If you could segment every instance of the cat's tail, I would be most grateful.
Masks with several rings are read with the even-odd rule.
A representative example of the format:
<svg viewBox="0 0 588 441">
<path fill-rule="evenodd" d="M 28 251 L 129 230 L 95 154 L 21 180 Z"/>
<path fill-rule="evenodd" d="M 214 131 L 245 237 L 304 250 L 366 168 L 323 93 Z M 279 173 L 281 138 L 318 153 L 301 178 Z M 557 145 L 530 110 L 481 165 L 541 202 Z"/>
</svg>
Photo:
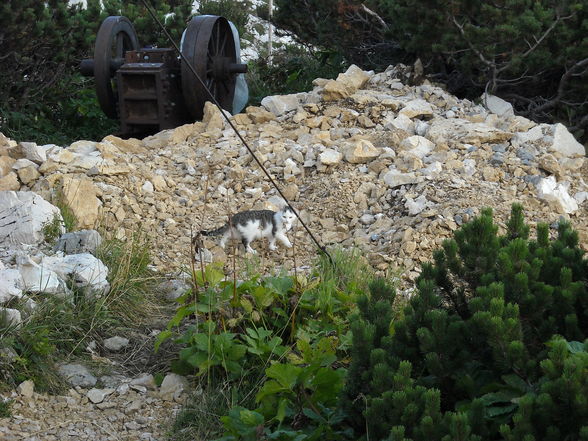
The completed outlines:
<svg viewBox="0 0 588 441">
<path fill-rule="evenodd" d="M 204 236 L 217 236 L 225 233 L 228 229 L 228 225 L 225 225 L 221 227 L 214 230 L 206 231 L 200 231 L 200 234 Z"/>
</svg>

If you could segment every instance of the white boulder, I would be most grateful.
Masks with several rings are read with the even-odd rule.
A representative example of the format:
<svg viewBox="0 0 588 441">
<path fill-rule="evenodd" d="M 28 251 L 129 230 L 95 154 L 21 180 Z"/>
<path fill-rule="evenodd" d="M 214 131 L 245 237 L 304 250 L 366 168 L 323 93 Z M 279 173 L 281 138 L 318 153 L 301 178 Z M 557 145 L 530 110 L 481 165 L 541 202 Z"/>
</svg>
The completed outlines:
<svg viewBox="0 0 588 441">
<path fill-rule="evenodd" d="M 277 96 L 267 96 L 262 99 L 261 104 L 264 108 L 272 113 L 277 116 L 280 116 L 290 111 L 297 109 L 300 106 L 298 94 L 288 94 L 290 95 Z"/>
<path fill-rule="evenodd" d="M 34 262 L 30 257 L 25 256 L 18 259 L 19 261 L 18 270 L 22 278 L 24 290 L 33 293 L 62 294 L 66 292 L 64 284 L 58 277 L 55 272 Z"/>
<path fill-rule="evenodd" d="M 0 219 L 2 219 L 0 226 L 0 243 L 8 245 L 35 244 L 41 243 L 44 239 L 43 229 L 45 225 L 52 222 L 56 217 L 61 218 L 60 212 L 58 208 L 46 201 L 40 196 L 35 193 L 31 192 L 2 191 L 0 194 Z M 62 225 L 61 228 L 62 232 L 64 232 Z"/>
<path fill-rule="evenodd" d="M 0 327 L 9 326 L 13 326 L 18 327 L 22 322 L 21 312 L 15 309 L 0 307 Z"/>
<path fill-rule="evenodd" d="M 550 147 L 550 150 L 558 152 L 567 157 L 576 156 L 584 156 L 586 153 L 584 146 L 578 142 L 563 124 L 558 123 L 554 125 L 553 132 L 553 143 Z"/>
<path fill-rule="evenodd" d="M 19 271 L 15 269 L 2 269 L 0 272 L 0 304 L 3 304 L 15 298 L 22 298 L 22 279 Z"/>
<path fill-rule="evenodd" d="M 421 136 L 415 135 L 404 139 L 400 142 L 400 147 L 404 149 L 411 154 L 421 159 L 431 153 L 435 147 L 435 144 L 426 138 Z"/>
<path fill-rule="evenodd" d="M 319 154 L 319 160 L 321 164 L 326 165 L 335 165 L 341 162 L 343 155 L 339 152 L 333 149 L 327 149 Z"/>
<path fill-rule="evenodd" d="M 108 269 L 101 261 L 91 254 L 86 253 L 63 256 L 48 256 L 42 259 L 42 266 L 55 272 L 61 278 L 65 280 L 72 279 L 78 287 L 88 288 L 90 292 L 107 292 L 109 285 L 107 279 Z"/>
<path fill-rule="evenodd" d="M 575 199 L 570 196 L 566 186 L 561 183 L 557 183 L 555 176 L 550 176 L 540 180 L 537 186 L 538 192 L 538 197 L 546 202 L 560 213 L 566 213 L 570 214 L 578 210 L 578 204 Z"/>
<path fill-rule="evenodd" d="M 507 117 L 514 116 L 514 112 L 512 104 L 496 96 L 484 93 L 481 98 L 483 103 L 489 111 L 502 117 Z"/>
</svg>

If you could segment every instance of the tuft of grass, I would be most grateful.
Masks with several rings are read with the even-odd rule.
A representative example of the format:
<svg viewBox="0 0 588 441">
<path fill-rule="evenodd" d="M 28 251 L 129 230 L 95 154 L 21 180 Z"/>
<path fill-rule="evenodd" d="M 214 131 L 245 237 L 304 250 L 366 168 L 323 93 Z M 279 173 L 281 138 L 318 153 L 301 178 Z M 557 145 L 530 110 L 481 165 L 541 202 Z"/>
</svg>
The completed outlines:
<svg viewBox="0 0 588 441">
<path fill-rule="evenodd" d="M 44 237 L 46 242 L 50 243 L 54 243 L 61 235 L 61 231 L 62 221 L 61 216 L 56 214 L 53 219 L 53 220 L 48 222 L 43 225 L 42 230 Z"/>
<path fill-rule="evenodd" d="M 61 215 L 61 220 L 66 232 L 71 232 L 76 230 L 78 225 L 78 220 L 74 212 L 67 202 L 64 194 L 62 189 L 60 187 L 53 198 L 52 203 L 59 208 Z"/>
<path fill-rule="evenodd" d="M 11 409 L 13 402 L 13 400 L 9 399 L 5 400 L 1 398 L 0 399 L 0 418 L 8 418 L 12 416 L 12 409 Z"/>
<path fill-rule="evenodd" d="M 217 385 L 211 385 L 192 394 L 182 409 L 177 415 L 168 433 L 169 441 L 202 441 L 221 438 L 224 430 L 220 417 L 226 415 L 233 406 L 253 404 L 252 394 L 246 394 L 245 388 L 241 389 L 238 384 L 224 382 Z"/>
<path fill-rule="evenodd" d="M 110 290 L 104 299 L 106 307 L 116 317 L 120 318 L 127 326 L 143 324 L 146 314 L 145 310 L 151 305 L 151 294 L 158 279 L 154 273 L 149 267 L 150 261 L 150 245 L 146 235 L 140 232 L 135 232 L 126 242 L 115 238 L 106 238 L 96 252 L 96 256 L 109 268 L 108 280 L 110 284 Z"/>
<path fill-rule="evenodd" d="M 12 387 L 25 380 L 32 379 L 38 391 L 56 393 L 61 392 L 65 386 L 56 371 L 56 362 L 73 357 L 83 357 L 88 343 L 110 333 L 112 329 L 119 327 L 129 327 L 143 323 L 150 311 L 153 285 L 156 280 L 149 268 L 150 261 L 148 244 L 142 235 L 136 234 L 126 242 L 111 239 L 104 241 L 97 254 L 109 269 L 109 280 L 111 288 L 106 295 L 88 296 L 74 285 L 70 286 L 71 293 L 65 298 L 50 296 L 39 297 L 37 306 L 19 326 L 10 326 L 0 323 L 0 348 L 11 355 L 5 356 L 0 352 L 0 383 Z"/>
<path fill-rule="evenodd" d="M 335 286 L 339 290 L 351 293 L 360 292 L 369 292 L 368 288 L 369 284 L 375 277 L 374 270 L 358 249 L 354 249 L 346 250 L 339 247 L 335 247 L 329 250 L 332 262 L 326 254 L 320 254 L 315 264 L 315 271 L 320 278 L 322 284 Z"/>
</svg>

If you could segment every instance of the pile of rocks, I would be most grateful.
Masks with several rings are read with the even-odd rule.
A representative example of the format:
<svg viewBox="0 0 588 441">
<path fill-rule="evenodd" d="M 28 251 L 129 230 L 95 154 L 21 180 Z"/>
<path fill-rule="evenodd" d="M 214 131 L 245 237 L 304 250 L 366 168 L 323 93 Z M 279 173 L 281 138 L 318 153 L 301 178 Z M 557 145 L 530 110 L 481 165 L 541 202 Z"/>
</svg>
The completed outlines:
<svg viewBox="0 0 588 441">
<path fill-rule="evenodd" d="M 376 74 L 353 66 L 335 80 L 317 79 L 312 92 L 264 98 L 261 107 L 248 107 L 245 112 L 230 118 L 323 244 L 360 247 L 374 266 L 383 271 L 397 267 L 409 280 L 417 276 L 421 262 L 430 259 L 433 251 L 462 224 L 478 213 L 481 207 L 493 207 L 499 224 L 505 220 L 513 202 L 523 203 L 529 223 L 558 221 L 559 217 L 571 218 L 584 243 L 588 237 L 586 210 L 587 189 L 584 147 L 561 125 L 538 124 L 514 114 L 509 104 L 493 96 L 484 96 L 480 104 L 459 99 L 426 81 L 420 86 L 406 86 L 406 69 L 400 65 Z M 66 147 L 0 140 L 0 190 L 32 190 L 50 201 L 56 187 L 81 221 L 81 228 L 93 228 L 100 224 L 121 239 L 140 228 L 152 237 L 155 265 L 166 272 L 189 264 L 191 232 L 223 225 L 229 214 L 245 209 L 274 208 L 282 203 L 258 166 L 217 109 L 206 104 L 204 120 L 140 140 L 108 136 L 100 142 L 78 141 Z M 316 253 L 315 246 L 302 229 L 295 231 L 298 264 L 306 264 Z M 280 266 L 292 267 L 294 259 L 282 249 L 268 256 Z M 204 241 L 215 259 L 225 259 L 224 252 L 211 241 Z M 259 249 L 266 249 L 266 245 L 254 244 Z"/>
<path fill-rule="evenodd" d="M 407 285 L 418 276 L 421 263 L 431 259 L 433 250 L 484 207 L 493 207 L 498 225 L 504 225 L 513 202 L 523 203 L 528 223 L 547 222 L 554 225 L 562 218 L 571 219 L 583 244 L 588 243 L 588 228 L 585 150 L 561 124 L 538 124 L 514 114 L 510 105 L 493 96 L 483 96 L 480 104 L 458 99 L 428 82 L 408 87 L 407 68 L 398 65 L 376 75 L 353 66 L 335 80 L 316 79 L 313 92 L 266 97 L 260 106 L 230 118 L 322 244 L 360 248 L 377 271 L 400 271 Z M 119 239 L 130 238 L 138 229 L 150 235 L 155 266 L 165 273 L 188 266 L 193 232 L 223 225 L 230 214 L 246 209 L 277 208 L 284 203 L 218 110 L 207 103 L 203 121 L 168 130 L 142 140 L 108 136 L 100 142 L 79 141 L 65 147 L 13 141 L 0 134 L 0 305 L 15 298 L 27 300 L 27 291 L 67 295 L 63 280 L 73 275 L 82 284 L 91 285 L 90 293 L 106 289 L 106 270 L 92 260 L 98 226 Z M 110 383 L 108 378 L 100 379 L 100 389 L 95 383 L 74 384 L 68 395 L 54 400 L 34 393 L 29 383 L 13 393 L 19 417 L 0 423 L 1 439 L 114 439 L 128 432 L 131 439 L 153 439 L 160 411 L 169 411 L 176 393 L 161 392 L 147 376 Z M 264 244 L 255 243 L 265 264 L 287 268 L 308 265 L 317 252 L 314 244 L 300 227 L 293 232 L 296 256 L 283 248 L 270 253 Z M 83 231 L 62 239 L 55 250 L 42 249 L 44 226 L 60 213 L 48 202 L 60 197 L 74 212 Z M 204 240 L 208 257 L 216 259 L 228 258 L 213 240 Z M 87 375 L 70 375 L 67 365 L 62 372 L 68 378 L 88 379 Z M 183 290 L 169 282 L 169 296 Z M 81 275 L 88 266 L 94 268 L 84 280 Z M 9 312 L 17 322 L 23 311 Z M 38 409 L 50 409 L 43 420 Z M 72 255 L 86 262 L 72 264 Z"/>
<path fill-rule="evenodd" d="M 107 279 L 108 269 L 94 254 L 103 239 L 96 230 L 85 230 L 63 234 L 52 249 L 46 242 L 45 233 L 52 226 L 56 235 L 64 232 L 60 210 L 32 191 L 1 191 L 0 196 L 0 319 L 3 323 L 15 326 L 20 325 L 24 316 L 29 315 L 36 306 L 36 302 L 28 296 L 41 294 L 67 297 L 72 295 L 72 288 L 79 289 L 89 296 L 100 295 L 108 292 L 109 286 Z M 16 307 L 5 307 L 12 304 Z"/>
<path fill-rule="evenodd" d="M 84 366 L 73 364 L 60 366 L 60 371 L 68 380 L 72 386 L 65 396 L 49 396 L 34 392 L 34 383 L 29 380 L 22 383 L 7 398 L 11 400 L 12 418 L 0 418 L 0 439 L 7 441 L 43 441 L 86 440 L 117 441 L 122 439 L 152 441 L 164 439 L 172 415 L 178 411 L 184 396 L 183 392 L 186 386 L 185 379 L 174 374 L 166 375 L 160 387 L 156 386 L 153 376 L 149 374 L 144 374 L 131 379 L 120 376 L 103 376 L 97 379 Z M 101 388 L 94 387 L 98 381 L 102 384 Z"/>
</svg>

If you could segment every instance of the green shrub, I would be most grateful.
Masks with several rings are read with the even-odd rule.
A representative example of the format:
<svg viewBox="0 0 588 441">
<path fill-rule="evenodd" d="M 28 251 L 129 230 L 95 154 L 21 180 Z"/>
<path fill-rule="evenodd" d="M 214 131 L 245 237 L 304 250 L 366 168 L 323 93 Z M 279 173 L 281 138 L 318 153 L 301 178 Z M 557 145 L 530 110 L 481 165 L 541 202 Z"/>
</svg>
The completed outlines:
<svg viewBox="0 0 588 441">
<path fill-rule="evenodd" d="M 587 435 L 588 408 L 585 397 L 588 385 L 588 372 L 584 367 L 588 356 L 584 342 L 588 335 L 588 294 L 586 290 L 587 263 L 578 244 L 578 237 L 568 223 L 560 222 L 557 239 L 549 240 L 547 225 L 538 225 L 537 240 L 528 239 L 529 228 L 523 223 L 522 206 L 514 204 L 506 233 L 499 236 L 490 210 L 483 210 L 481 216 L 463 227 L 434 254 L 434 264 L 426 264 L 418 281 L 418 292 L 405 309 L 403 318 L 393 322 L 390 330 L 391 311 L 388 304 L 374 296 L 360 299 L 360 315 L 353 320 L 352 360 L 341 404 L 348 415 L 348 422 L 359 434 L 369 432 L 370 439 L 411 440 L 469 440 L 498 439 L 501 435 L 510 440 L 557 439 L 581 440 Z"/>
<path fill-rule="evenodd" d="M 267 53 L 263 52 L 259 58 L 254 62 L 249 63 L 249 69 L 246 77 L 249 89 L 251 105 L 258 105 L 265 96 L 295 93 L 309 91 L 313 89 L 312 81 L 317 78 L 334 78 L 347 67 L 342 58 L 338 53 L 330 51 L 310 51 L 302 46 L 288 45 L 283 47 L 277 47 L 272 54 L 272 61 L 270 65 L 267 60 Z"/>
</svg>

